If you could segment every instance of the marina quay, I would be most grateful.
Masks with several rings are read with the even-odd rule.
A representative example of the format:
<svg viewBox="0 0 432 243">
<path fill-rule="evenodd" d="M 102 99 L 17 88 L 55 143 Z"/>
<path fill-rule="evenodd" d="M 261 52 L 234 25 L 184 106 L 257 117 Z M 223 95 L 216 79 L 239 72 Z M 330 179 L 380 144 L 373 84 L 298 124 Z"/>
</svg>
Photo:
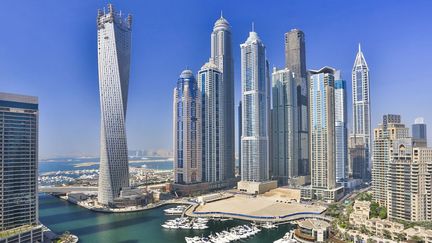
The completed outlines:
<svg viewBox="0 0 432 243">
<path fill-rule="evenodd" d="M 327 217 L 322 214 L 326 209 L 326 207 L 318 205 L 301 203 L 288 197 L 284 198 L 278 190 L 277 188 L 275 193 L 270 192 L 260 195 L 253 196 L 244 194 L 237 193 L 230 197 L 218 200 L 213 200 L 206 203 L 193 206 L 186 210 L 185 215 L 193 217 L 198 217 L 231 218 L 251 221 L 264 222 L 268 221 L 273 222 L 284 222 L 307 218 L 318 218 L 327 219 Z"/>
</svg>

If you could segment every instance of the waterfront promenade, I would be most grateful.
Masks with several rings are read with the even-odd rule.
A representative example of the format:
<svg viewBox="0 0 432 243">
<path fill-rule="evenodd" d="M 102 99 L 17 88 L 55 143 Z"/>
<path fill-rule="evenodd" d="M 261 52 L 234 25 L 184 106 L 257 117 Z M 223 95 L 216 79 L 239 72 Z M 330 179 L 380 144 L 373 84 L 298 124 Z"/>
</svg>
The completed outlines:
<svg viewBox="0 0 432 243">
<path fill-rule="evenodd" d="M 294 202 L 286 202 L 275 200 L 272 198 L 260 196 L 255 197 L 240 195 L 239 195 L 221 200 L 212 201 L 202 205 L 193 205 L 185 211 L 185 215 L 191 217 L 231 218 L 236 219 L 257 222 L 261 222 L 284 223 L 306 218 L 315 218 L 324 220 L 329 222 L 333 219 L 322 214 L 327 209 L 322 206 L 309 204 L 305 204 Z"/>
</svg>

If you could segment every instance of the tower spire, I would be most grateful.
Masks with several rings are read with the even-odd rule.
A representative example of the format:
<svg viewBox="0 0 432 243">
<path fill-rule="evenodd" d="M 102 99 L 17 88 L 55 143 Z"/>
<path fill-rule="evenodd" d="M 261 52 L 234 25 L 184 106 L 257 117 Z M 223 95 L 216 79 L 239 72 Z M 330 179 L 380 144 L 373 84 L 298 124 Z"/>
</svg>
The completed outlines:
<svg viewBox="0 0 432 243">
<path fill-rule="evenodd" d="M 254 22 L 252 22 L 252 32 L 256 32 L 254 30 Z"/>
<path fill-rule="evenodd" d="M 223 18 L 223 11 L 221 9 L 221 12 L 220 17 Z"/>
<path fill-rule="evenodd" d="M 358 43 L 358 51 L 361 52 L 361 45 L 362 44 Z"/>
</svg>

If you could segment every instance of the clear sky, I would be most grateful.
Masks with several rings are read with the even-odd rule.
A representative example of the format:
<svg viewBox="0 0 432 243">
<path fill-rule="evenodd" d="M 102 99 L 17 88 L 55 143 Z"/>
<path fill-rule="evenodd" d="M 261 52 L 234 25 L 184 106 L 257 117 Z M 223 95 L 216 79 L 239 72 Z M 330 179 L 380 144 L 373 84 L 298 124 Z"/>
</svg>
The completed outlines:
<svg viewBox="0 0 432 243">
<path fill-rule="evenodd" d="M 283 34 L 293 28 L 302 29 L 306 35 L 307 65 L 308 69 L 316 69 L 326 65 L 340 69 L 349 86 L 349 114 L 351 115 L 351 70 L 360 41 L 370 69 L 371 85 L 372 128 L 376 126 L 384 113 L 401 114 L 403 121 L 410 126 L 417 116 L 423 116 L 429 124 L 429 139 L 432 144 L 432 117 L 432 0 L 403 1 L 371 0 L 356 1 L 336 0 L 316 1 L 290 0 L 117 0 L 112 2 L 117 9 L 133 14 L 132 49 L 127 125 L 129 149 L 172 148 L 172 92 L 179 74 L 185 67 L 189 67 L 196 73 L 207 60 L 210 54 L 210 35 L 214 23 L 222 9 L 224 17 L 232 24 L 236 86 L 236 101 L 240 99 L 240 44 L 245 42 L 253 20 L 256 30 L 267 47 L 267 56 L 271 66 L 283 67 L 284 63 L 284 49 Z M 107 0 L 83 0 L 71 1 L 47 0 L 29 1 L 4 0 L 0 13 L 1 30 L 0 45 L 0 91 L 39 96 L 40 102 L 40 156 L 81 155 L 99 155 L 99 101 L 97 67 L 96 16 L 98 8 L 103 8 Z"/>
</svg>

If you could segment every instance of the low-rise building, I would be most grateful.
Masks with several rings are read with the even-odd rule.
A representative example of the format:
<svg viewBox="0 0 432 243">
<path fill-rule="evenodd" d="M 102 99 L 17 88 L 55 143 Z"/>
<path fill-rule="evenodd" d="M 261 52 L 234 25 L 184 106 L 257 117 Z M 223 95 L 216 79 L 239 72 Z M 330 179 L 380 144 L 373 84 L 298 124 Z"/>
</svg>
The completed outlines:
<svg viewBox="0 0 432 243">
<path fill-rule="evenodd" d="M 412 228 L 405 229 L 404 232 L 405 235 L 407 240 L 421 240 L 426 243 L 432 243 L 432 230 L 428 230 L 422 227 L 416 226 Z"/>
<path fill-rule="evenodd" d="M 262 194 L 271 190 L 277 188 L 277 181 L 267 181 L 263 182 L 247 181 L 239 181 L 237 185 L 239 191 L 244 192 L 251 194 Z"/>
<path fill-rule="evenodd" d="M 357 226 L 366 225 L 366 221 L 369 220 L 370 206 L 371 202 L 367 201 L 360 201 L 356 200 L 354 204 L 353 209 L 354 211 L 350 214 L 349 219 L 349 223 L 355 226 Z"/>
<path fill-rule="evenodd" d="M 314 219 L 305 219 L 307 220 L 300 221 L 298 224 L 298 228 L 295 230 L 294 235 L 294 239 L 300 242 L 326 242 L 330 237 L 330 229 L 331 225 L 327 222 L 322 220 Z"/>
</svg>

